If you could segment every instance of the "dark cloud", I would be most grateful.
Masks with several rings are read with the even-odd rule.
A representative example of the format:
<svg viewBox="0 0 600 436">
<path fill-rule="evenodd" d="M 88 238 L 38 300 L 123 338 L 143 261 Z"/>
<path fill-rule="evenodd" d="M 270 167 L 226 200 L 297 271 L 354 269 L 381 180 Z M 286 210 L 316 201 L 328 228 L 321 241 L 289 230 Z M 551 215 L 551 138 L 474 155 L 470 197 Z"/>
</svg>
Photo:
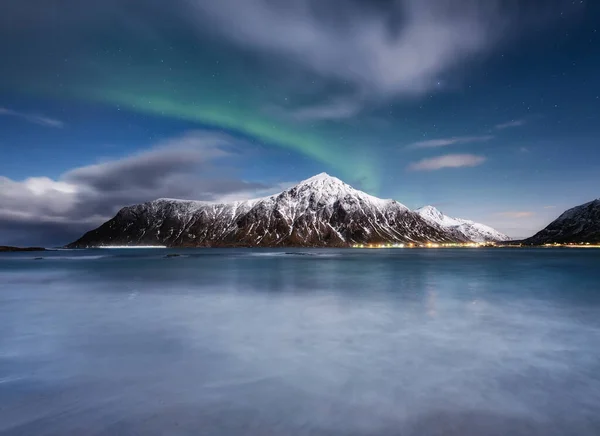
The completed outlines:
<svg viewBox="0 0 600 436">
<path fill-rule="evenodd" d="M 0 244 L 39 244 L 43 243 L 64 244 L 85 231 L 95 227 L 115 214 L 121 207 L 165 197 L 211 201 L 224 201 L 236 198 L 248 198 L 272 193 L 279 187 L 245 181 L 228 173 L 221 160 L 236 158 L 237 154 L 231 150 L 235 140 L 225 135 L 192 132 L 180 138 L 162 143 L 148 151 L 129 157 L 74 169 L 66 173 L 58 180 L 43 177 L 29 178 L 23 181 L 16 181 L 0 176 Z"/>
<path fill-rule="evenodd" d="M 78 168 L 65 174 L 64 180 L 75 184 L 82 184 L 99 191 L 105 192 L 120 191 L 124 185 L 131 189 L 158 189 L 165 184 L 174 173 L 178 174 L 194 172 L 216 158 L 228 156 L 228 152 L 221 148 L 227 145 L 228 138 L 215 135 L 207 135 L 200 133 L 192 133 L 173 141 L 169 141 L 152 150 L 130 157 L 121 160 Z"/>
<path fill-rule="evenodd" d="M 0 216 L 0 245 L 22 246 L 20 247 L 30 246 L 57 247 L 63 246 L 68 242 L 74 241 L 87 231 L 94 227 L 93 225 L 76 222 L 69 223 L 37 222 L 23 222 L 12 220 L 6 220 Z"/>
</svg>

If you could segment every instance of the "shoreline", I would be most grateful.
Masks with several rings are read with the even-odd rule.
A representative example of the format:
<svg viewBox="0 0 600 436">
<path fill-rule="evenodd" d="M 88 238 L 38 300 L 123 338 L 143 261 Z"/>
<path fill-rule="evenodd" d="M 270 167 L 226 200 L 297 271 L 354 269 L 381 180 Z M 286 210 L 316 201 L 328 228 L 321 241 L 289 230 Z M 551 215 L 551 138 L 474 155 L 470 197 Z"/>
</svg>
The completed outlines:
<svg viewBox="0 0 600 436">
<path fill-rule="evenodd" d="M 454 244 L 419 243 L 411 244 L 360 244 L 344 246 L 233 246 L 229 245 L 221 246 L 153 246 L 101 246 L 69 248 L 66 250 L 82 250 L 95 249 L 99 250 L 140 249 L 148 249 L 153 250 L 157 249 L 170 250 L 203 249 L 310 249 L 471 249 L 492 248 L 496 249 L 511 248 L 600 248 L 600 244 L 552 244 L 536 245 L 504 244 L 500 245 L 484 243 Z M 21 250 L 24 251 L 34 251 L 32 250 Z"/>
</svg>

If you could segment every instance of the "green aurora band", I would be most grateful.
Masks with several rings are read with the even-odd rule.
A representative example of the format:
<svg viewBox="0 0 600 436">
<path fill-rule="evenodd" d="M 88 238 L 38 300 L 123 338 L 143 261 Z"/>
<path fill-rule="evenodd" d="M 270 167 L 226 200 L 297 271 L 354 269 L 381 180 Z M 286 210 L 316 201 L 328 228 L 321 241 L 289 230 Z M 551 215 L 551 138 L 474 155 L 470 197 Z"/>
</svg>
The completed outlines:
<svg viewBox="0 0 600 436">
<path fill-rule="evenodd" d="M 99 103 L 134 112 L 198 123 L 205 127 L 243 136 L 269 146 L 285 148 L 308 157 L 333 169 L 342 177 L 374 193 L 379 189 L 378 158 L 366 148 L 376 132 L 358 124 L 321 120 L 310 121 L 294 119 L 293 113 L 300 108 L 323 103 L 323 95 L 339 91 L 322 84 L 311 90 L 310 84 L 315 78 L 293 66 L 267 58 L 256 59 L 230 46 L 211 45 L 186 30 L 163 26 L 159 37 L 152 38 L 134 33 L 128 28 L 118 28 L 109 34 L 104 27 L 92 28 L 78 39 L 72 38 L 70 29 L 57 29 L 53 39 L 41 39 L 37 34 L 30 43 L 31 50 L 19 57 L 15 63 L 7 66 L 0 89 L 15 90 L 35 96 Z"/>
</svg>

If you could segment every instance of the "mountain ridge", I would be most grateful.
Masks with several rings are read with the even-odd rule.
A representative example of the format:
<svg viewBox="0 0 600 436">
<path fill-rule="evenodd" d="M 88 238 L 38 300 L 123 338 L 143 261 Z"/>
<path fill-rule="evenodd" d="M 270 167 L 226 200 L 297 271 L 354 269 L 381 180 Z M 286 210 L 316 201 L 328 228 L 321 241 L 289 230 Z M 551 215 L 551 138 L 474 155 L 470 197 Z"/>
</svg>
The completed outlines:
<svg viewBox="0 0 600 436">
<path fill-rule="evenodd" d="M 401 203 L 391 199 L 381 199 L 356 189 L 340 180 L 325 173 L 320 173 L 278 194 L 257 199 L 227 203 L 215 203 L 189 200 L 159 199 L 145 203 L 122 208 L 115 217 L 66 246 L 70 248 L 82 248 L 111 245 L 164 245 L 172 247 L 263 247 L 286 246 L 322 247 L 345 247 L 357 244 L 404 243 L 418 242 L 472 242 L 465 233 L 450 231 L 442 226 L 433 224 Z"/>
<path fill-rule="evenodd" d="M 600 198 L 569 209 L 564 212 L 547 226 L 533 236 L 522 241 L 523 244 L 530 245 L 540 245 L 556 243 L 600 243 Z"/>
<path fill-rule="evenodd" d="M 433 224 L 441 227 L 448 231 L 455 232 L 474 242 L 482 242 L 491 241 L 502 242 L 509 241 L 510 237 L 486 225 L 469 220 L 459 218 L 455 218 L 445 215 L 436 208 L 429 205 L 417 209 L 414 211 Z"/>
</svg>

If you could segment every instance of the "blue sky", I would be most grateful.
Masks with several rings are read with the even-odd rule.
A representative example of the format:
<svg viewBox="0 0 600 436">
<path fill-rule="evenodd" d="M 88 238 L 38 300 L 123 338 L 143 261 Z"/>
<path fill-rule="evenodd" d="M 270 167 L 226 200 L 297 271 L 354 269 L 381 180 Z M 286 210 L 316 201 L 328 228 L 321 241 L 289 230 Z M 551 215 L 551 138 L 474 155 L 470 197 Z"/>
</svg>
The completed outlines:
<svg viewBox="0 0 600 436">
<path fill-rule="evenodd" d="M 517 238 L 532 235 L 567 208 L 599 197 L 600 139 L 600 5 L 587 1 L 376 0 L 210 1 L 109 0 L 99 4 L 77 1 L 7 0 L 0 7 L 0 151 L 0 243 L 65 243 L 114 214 L 120 207 L 165 196 L 218 201 L 269 194 L 324 170 L 373 195 L 394 198 L 412 208 L 433 204 L 446 214 L 481 221 Z"/>
</svg>

